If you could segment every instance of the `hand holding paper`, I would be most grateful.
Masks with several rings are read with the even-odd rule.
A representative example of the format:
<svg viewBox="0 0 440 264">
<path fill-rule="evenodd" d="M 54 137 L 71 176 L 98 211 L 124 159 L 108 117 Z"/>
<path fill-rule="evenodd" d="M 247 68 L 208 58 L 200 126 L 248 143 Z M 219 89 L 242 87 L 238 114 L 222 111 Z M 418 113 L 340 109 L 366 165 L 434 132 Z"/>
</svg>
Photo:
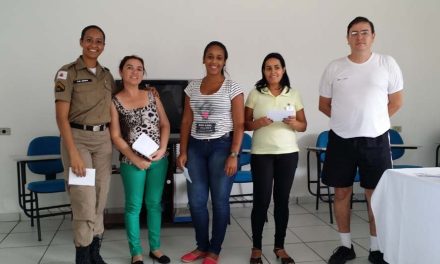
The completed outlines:
<svg viewBox="0 0 440 264">
<path fill-rule="evenodd" d="M 132 148 L 146 157 L 150 157 L 155 151 L 159 149 L 159 145 L 150 138 L 147 134 L 143 133 L 142 133 L 134 143 L 133 142 Z"/>
<path fill-rule="evenodd" d="M 191 183 L 192 183 L 192 181 L 189 174 L 188 169 L 185 167 L 183 167 L 183 173 L 186 179 Z"/>
<path fill-rule="evenodd" d="M 71 167 L 69 167 L 69 177 L 68 184 L 71 185 L 80 185 L 91 186 L 95 186 L 95 169 L 91 168 L 86 168 L 86 175 L 83 177 L 78 176 L 74 173 L 73 172 Z"/>
<path fill-rule="evenodd" d="M 268 111 L 267 112 L 267 117 L 273 121 L 283 121 L 284 118 L 288 118 L 290 116 L 295 116 L 295 113 L 291 110 L 270 110 Z"/>
</svg>

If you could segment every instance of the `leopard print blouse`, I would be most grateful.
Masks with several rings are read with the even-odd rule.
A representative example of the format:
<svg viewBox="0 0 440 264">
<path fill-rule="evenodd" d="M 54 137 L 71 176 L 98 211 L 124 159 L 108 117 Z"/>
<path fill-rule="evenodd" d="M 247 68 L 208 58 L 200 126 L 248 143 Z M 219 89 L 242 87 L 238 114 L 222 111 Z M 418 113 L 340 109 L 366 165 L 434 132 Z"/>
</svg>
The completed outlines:
<svg viewBox="0 0 440 264">
<path fill-rule="evenodd" d="M 116 97 L 113 97 L 112 100 L 115 105 L 119 115 L 119 120 L 122 138 L 131 146 L 142 133 L 146 134 L 154 141 L 160 146 L 160 136 L 159 115 L 158 115 L 156 102 L 153 94 L 148 90 L 148 95 L 149 101 L 147 105 L 143 107 L 132 109 L 126 109 Z M 133 164 L 126 156 L 121 153 L 119 159 L 122 163 Z M 143 156 L 143 155 L 135 151 L 136 154 Z"/>
</svg>

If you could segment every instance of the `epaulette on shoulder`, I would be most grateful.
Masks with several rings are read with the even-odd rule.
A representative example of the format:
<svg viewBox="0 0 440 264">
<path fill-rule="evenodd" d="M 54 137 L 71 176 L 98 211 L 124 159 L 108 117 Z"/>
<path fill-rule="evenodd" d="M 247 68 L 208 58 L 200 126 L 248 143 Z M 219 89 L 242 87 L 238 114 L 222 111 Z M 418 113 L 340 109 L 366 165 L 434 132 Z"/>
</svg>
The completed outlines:
<svg viewBox="0 0 440 264">
<path fill-rule="evenodd" d="M 105 71 L 110 72 L 109 68 L 105 67 L 102 67 Z"/>
<path fill-rule="evenodd" d="M 75 67 L 73 66 L 77 63 L 76 62 L 72 62 L 68 64 L 67 64 L 63 66 L 62 66 L 60 70 L 66 70 L 70 68 Z"/>
</svg>

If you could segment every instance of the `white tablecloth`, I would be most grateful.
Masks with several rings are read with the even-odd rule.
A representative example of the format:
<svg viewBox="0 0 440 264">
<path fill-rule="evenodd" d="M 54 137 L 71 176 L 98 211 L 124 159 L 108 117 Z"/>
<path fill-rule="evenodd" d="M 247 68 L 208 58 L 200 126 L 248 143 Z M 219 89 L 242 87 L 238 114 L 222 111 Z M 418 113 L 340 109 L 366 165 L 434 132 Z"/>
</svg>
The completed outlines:
<svg viewBox="0 0 440 264">
<path fill-rule="evenodd" d="M 403 169 L 387 170 L 383 175 L 372 196 L 372 209 L 375 216 L 379 246 L 384 255 L 384 259 L 391 264 L 440 264 L 440 168 L 416 168 L 414 169 Z"/>
</svg>

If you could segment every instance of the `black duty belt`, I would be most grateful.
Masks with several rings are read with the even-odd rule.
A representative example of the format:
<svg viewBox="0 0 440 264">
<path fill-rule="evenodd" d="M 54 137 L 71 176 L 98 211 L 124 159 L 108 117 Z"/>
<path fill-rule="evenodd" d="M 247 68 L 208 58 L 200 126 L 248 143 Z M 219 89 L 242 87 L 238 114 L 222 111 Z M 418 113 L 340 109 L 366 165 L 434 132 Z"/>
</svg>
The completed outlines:
<svg viewBox="0 0 440 264">
<path fill-rule="evenodd" d="M 98 131 L 103 131 L 108 127 L 108 123 L 99 125 L 93 125 L 95 126 L 89 125 L 83 125 L 74 123 L 70 123 L 70 125 L 72 128 L 84 130 L 97 132 Z"/>
</svg>

